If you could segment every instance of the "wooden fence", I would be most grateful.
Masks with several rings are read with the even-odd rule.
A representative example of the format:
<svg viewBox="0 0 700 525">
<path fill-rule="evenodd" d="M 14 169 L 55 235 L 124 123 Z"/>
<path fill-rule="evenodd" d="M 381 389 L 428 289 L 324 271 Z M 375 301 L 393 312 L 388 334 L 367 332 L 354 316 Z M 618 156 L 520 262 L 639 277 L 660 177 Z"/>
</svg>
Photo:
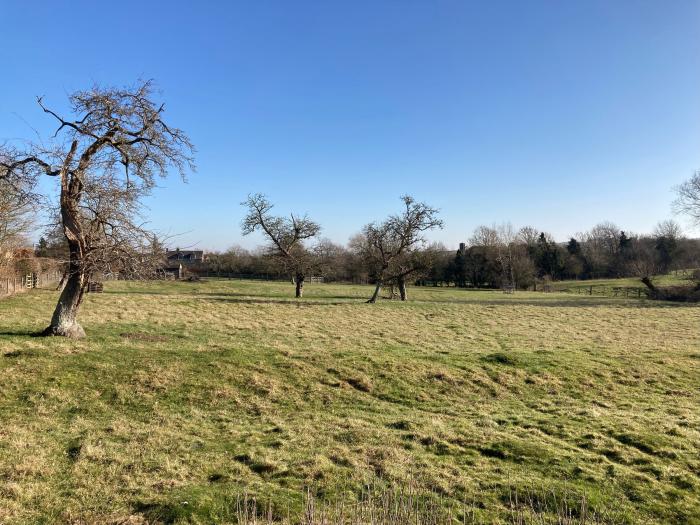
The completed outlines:
<svg viewBox="0 0 700 525">
<path fill-rule="evenodd" d="M 211 270 L 197 271 L 195 272 L 188 268 L 185 268 L 185 274 L 192 273 L 204 278 L 217 278 L 233 280 L 255 280 L 278 281 L 289 281 L 291 278 L 283 274 L 269 274 L 265 273 L 259 274 L 240 273 Z M 324 276 L 308 276 L 304 279 L 308 283 L 324 283 Z"/>
<path fill-rule="evenodd" d="M 582 295 L 597 296 L 612 297 L 647 298 L 647 289 L 642 287 L 628 286 L 591 285 L 584 285 L 567 288 L 565 287 L 559 288 L 555 285 L 553 285 L 543 291 L 552 291 L 577 294 Z"/>
<path fill-rule="evenodd" d="M 59 281 L 62 274 L 58 271 L 49 271 L 45 272 L 34 273 L 6 278 L 0 278 L 0 297 L 8 296 L 23 292 L 33 288 L 37 288 L 50 285 Z"/>
</svg>

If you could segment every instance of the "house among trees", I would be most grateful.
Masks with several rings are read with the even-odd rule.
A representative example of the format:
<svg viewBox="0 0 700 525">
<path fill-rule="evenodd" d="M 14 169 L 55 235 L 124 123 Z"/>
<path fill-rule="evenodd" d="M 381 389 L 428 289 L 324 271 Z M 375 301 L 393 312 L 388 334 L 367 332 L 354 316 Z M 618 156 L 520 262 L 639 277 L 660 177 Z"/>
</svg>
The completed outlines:
<svg viewBox="0 0 700 525">
<path fill-rule="evenodd" d="M 176 265 L 179 263 L 185 266 L 200 264 L 204 261 L 203 250 L 181 250 L 177 248 L 174 250 L 170 250 L 166 251 L 166 258 L 169 266 Z"/>
<path fill-rule="evenodd" d="M 205 264 L 204 252 L 201 250 L 181 250 L 177 248 L 174 250 L 166 250 L 165 255 L 165 261 L 163 270 L 167 278 L 182 279 L 191 274 L 195 274 L 199 275 L 206 271 L 209 265 Z"/>
</svg>

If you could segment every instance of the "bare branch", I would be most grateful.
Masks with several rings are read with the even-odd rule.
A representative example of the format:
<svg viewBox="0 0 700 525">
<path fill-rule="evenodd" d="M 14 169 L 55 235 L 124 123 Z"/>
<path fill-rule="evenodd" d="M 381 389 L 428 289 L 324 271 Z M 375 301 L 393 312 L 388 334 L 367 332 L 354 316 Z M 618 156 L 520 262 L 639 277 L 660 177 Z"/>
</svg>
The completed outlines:
<svg viewBox="0 0 700 525">
<path fill-rule="evenodd" d="M 297 281 L 297 297 L 301 296 L 299 280 L 303 281 L 305 275 L 314 265 L 317 259 L 313 255 L 313 250 L 309 251 L 303 242 L 317 236 L 321 230 L 320 225 L 313 221 L 306 215 L 299 217 L 291 213 L 289 218 L 271 216 L 270 212 L 274 205 L 262 194 L 248 195 L 248 199 L 241 204 L 249 209 L 241 224 L 243 234 L 247 235 L 259 230 L 266 236 L 271 245 L 270 252 L 280 257 L 284 262 Z"/>
<path fill-rule="evenodd" d="M 66 283 L 47 334 L 79 336 L 83 333 L 75 319 L 86 286 L 91 276 L 104 271 L 127 271 L 133 275 L 146 259 L 147 248 L 153 238 L 140 221 L 141 200 L 153 188 L 157 177 L 165 177 L 172 168 L 184 178 L 186 169 L 194 170 L 194 148 L 183 131 L 165 124 L 162 118 L 165 106 L 152 101 L 153 82 L 145 81 L 128 88 L 95 88 L 75 93 L 69 97 L 74 120 L 67 120 L 45 104 L 42 96 L 36 100 L 44 113 L 60 123 L 53 137 L 62 136 L 62 142 L 51 150 L 29 143 L 25 151 L 0 145 L 0 180 L 32 187 L 41 175 L 60 176 L 60 222 L 68 247 L 68 273 Z"/>
<path fill-rule="evenodd" d="M 690 179 L 686 181 L 676 188 L 677 198 L 674 203 L 674 208 L 676 212 L 688 215 L 695 224 L 700 225 L 700 171 L 696 171 Z"/>
</svg>

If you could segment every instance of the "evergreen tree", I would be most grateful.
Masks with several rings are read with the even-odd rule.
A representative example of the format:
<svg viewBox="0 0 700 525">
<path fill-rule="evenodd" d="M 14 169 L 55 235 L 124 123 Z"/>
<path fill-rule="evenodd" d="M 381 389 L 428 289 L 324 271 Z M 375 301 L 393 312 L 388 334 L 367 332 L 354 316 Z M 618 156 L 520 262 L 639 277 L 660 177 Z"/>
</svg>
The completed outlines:
<svg viewBox="0 0 700 525">
<path fill-rule="evenodd" d="M 461 244 L 455 255 L 451 269 L 453 274 L 453 278 L 456 286 L 461 287 L 466 287 L 467 275 L 467 267 L 466 252 L 464 244 Z"/>
<path fill-rule="evenodd" d="M 579 256 L 581 255 L 581 247 L 579 242 L 573 237 L 571 237 L 567 245 L 567 250 L 569 254 Z"/>
</svg>

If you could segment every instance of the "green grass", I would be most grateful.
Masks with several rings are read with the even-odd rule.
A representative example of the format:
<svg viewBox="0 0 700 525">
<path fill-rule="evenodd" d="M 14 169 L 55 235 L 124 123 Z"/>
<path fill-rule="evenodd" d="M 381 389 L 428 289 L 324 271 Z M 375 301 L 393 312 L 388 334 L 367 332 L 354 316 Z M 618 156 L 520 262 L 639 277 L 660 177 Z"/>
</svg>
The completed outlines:
<svg viewBox="0 0 700 525">
<path fill-rule="evenodd" d="M 637 290 L 641 291 L 642 295 L 648 288 L 641 282 L 640 278 L 630 277 L 624 278 L 558 281 L 550 283 L 553 291 L 570 293 L 589 294 L 592 286 L 594 295 L 616 296 L 621 297 L 626 296 L 633 297 L 637 297 Z M 690 270 L 684 270 L 663 275 L 658 275 L 652 278 L 655 285 L 659 287 L 680 286 L 686 286 L 690 284 L 688 278 L 692 271 Z"/>
<path fill-rule="evenodd" d="M 367 306 L 370 287 L 309 284 L 304 300 L 293 300 L 291 283 L 210 280 L 202 283 L 107 283 L 105 293 L 89 295 L 80 316 L 89 338 L 81 341 L 29 337 L 47 324 L 57 293 L 41 290 L 0 301 L 0 523 L 136 523 L 143 522 L 219 523 L 233 520 L 236 497 L 245 492 L 268 502 L 278 516 L 302 507 L 304 486 L 324 499 L 349 501 L 360 498 L 365 486 L 412 486 L 414 490 L 452 506 L 468 501 L 481 524 L 508 520 L 513 492 L 587 499 L 590 508 L 606 512 L 616 523 L 700 523 L 700 310 L 697 306 L 555 293 L 503 293 L 439 288 L 409 289 L 411 302 L 386 301 Z"/>
</svg>

